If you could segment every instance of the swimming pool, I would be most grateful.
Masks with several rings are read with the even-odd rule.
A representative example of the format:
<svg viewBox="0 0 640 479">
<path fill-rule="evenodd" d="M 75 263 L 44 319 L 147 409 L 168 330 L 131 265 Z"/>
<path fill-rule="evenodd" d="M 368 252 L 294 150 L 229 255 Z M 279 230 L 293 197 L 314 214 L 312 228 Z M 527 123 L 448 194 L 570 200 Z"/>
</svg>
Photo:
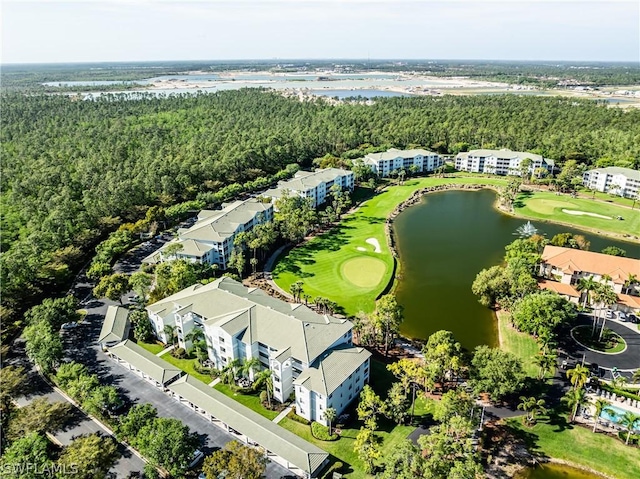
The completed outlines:
<svg viewBox="0 0 640 479">
<path fill-rule="evenodd" d="M 610 405 L 602 411 L 600 415 L 601 419 L 612 422 L 617 424 L 619 422 L 619 418 L 624 415 L 628 411 L 613 405 Z M 640 426 L 638 426 L 633 429 L 636 430 L 640 430 Z M 610 410 L 614 413 L 612 414 L 608 411 Z"/>
</svg>

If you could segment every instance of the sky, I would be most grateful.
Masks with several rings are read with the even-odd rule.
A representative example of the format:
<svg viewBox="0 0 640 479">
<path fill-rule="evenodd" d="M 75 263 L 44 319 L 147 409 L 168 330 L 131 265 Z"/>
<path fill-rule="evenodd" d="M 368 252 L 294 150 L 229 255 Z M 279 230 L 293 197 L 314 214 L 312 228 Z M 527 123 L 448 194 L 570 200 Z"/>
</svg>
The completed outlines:
<svg viewBox="0 0 640 479">
<path fill-rule="evenodd" d="M 607 1 L 591 0 L 537 1 L 507 0 L 492 2 L 477 0 L 258 0 L 211 0 L 189 1 L 149 0 L 89 0 L 61 1 L 1 0 L 1 63 L 47 63 L 70 62 L 262 59 L 466 59 L 580 61 L 640 61 L 640 0 Z"/>
</svg>

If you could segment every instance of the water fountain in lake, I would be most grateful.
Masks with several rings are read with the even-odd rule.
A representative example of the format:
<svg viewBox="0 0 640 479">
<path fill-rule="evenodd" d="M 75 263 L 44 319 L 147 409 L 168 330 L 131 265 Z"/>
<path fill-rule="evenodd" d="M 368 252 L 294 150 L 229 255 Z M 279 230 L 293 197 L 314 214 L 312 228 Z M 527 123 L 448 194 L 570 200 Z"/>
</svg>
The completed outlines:
<svg viewBox="0 0 640 479">
<path fill-rule="evenodd" d="M 528 221 L 527 223 L 517 228 L 513 235 L 517 235 L 521 238 L 528 238 L 534 235 L 539 233 L 539 230 Z"/>
</svg>

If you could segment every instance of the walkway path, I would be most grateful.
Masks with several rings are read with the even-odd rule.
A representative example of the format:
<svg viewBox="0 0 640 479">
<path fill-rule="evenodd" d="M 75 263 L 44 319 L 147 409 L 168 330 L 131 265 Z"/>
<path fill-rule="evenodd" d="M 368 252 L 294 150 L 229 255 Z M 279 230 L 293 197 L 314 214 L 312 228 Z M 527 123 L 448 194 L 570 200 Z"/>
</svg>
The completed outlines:
<svg viewBox="0 0 640 479">
<path fill-rule="evenodd" d="M 221 380 L 219 377 L 217 378 L 216 378 L 208 384 L 208 386 L 213 387 L 218 384 Z"/>
<path fill-rule="evenodd" d="M 283 419 L 293 410 L 294 406 L 295 405 L 290 405 L 281 412 L 278 416 L 273 419 L 273 422 L 277 424 Z"/>
<path fill-rule="evenodd" d="M 165 354 L 171 351 L 175 348 L 175 345 L 172 345 L 170 346 L 156 354 L 157 357 L 160 357 Z"/>
<path fill-rule="evenodd" d="M 287 248 L 291 247 L 291 244 L 287 244 L 278 248 L 270 257 L 265 264 L 264 269 L 264 277 L 271 286 L 274 289 L 289 299 L 293 300 L 293 296 L 289 292 L 284 290 L 278 286 L 272 278 L 272 271 L 275 263 L 277 259 L 283 251 Z"/>
</svg>

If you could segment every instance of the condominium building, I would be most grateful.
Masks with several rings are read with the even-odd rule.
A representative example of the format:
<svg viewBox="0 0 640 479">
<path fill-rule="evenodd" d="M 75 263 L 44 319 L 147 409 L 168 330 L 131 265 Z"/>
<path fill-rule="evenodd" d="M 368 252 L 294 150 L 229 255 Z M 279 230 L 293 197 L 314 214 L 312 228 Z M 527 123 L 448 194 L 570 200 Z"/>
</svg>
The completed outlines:
<svg viewBox="0 0 640 479">
<path fill-rule="evenodd" d="M 482 149 L 468 151 L 457 154 L 455 161 L 455 166 L 457 170 L 477 173 L 482 173 L 502 175 L 520 175 L 522 162 L 526 159 L 532 160 L 528 170 L 529 174 L 534 174 L 538 168 L 543 168 L 552 174 L 555 166 L 555 162 L 540 155 L 526 152 L 518 152 L 505 149 L 498 150 Z"/>
<path fill-rule="evenodd" d="M 541 288 L 555 291 L 564 296 L 577 302 L 582 293 L 576 289 L 581 279 L 592 277 L 595 281 L 608 283 L 612 287 L 618 298 L 617 308 L 632 311 L 640 310 L 640 285 L 637 278 L 640 268 L 640 260 L 631 258 L 614 256 L 593 252 L 547 245 L 542 254 L 539 275 L 545 279 L 538 283 Z"/>
<path fill-rule="evenodd" d="M 444 161 L 438 154 L 422 149 L 401 150 L 393 148 L 384 152 L 367 154 L 363 160 L 364 164 L 369 166 L 378 176 L 384 177 L 388 177 L 392 171 L 398 171 L 402 169 L 408 172 L 413 165 L 417 172 L 422 172 L 433 171 L 443 165 Z"/>
<path fill-rule="evenodd" d="M 303 304 L 293 304 L 274 298 L 257 288 L 248 288 L 230 278 L 224 277 L 206 285 L 197 284 L 147 307 L 149 318 L 158 338 L 167 343 L 165 325 L 175 326 L 180 347 L 187 349 L 191 346 L 188 335 L 196 327 L 204 332 L 209 358 L 217 369 L 222 369 L 236 359 L 242 362 L 255 358 L 259 360 L 261 367 L 271 370 L 274 397 L 282 403 L 295 393 L 297 413 L 306 419 L 326 423 L 323 412 L 329 407 L 334 407 L 339 415 L 359 394 L 370 375 L 370 352 L 352 345 L 352 322 L 327 315 L 320 315 Z"/>
<path fill-rule="evenodd" d="M 275 201 L 283 196 L 285 191 L 290 195 L 296 195 L 306 198 L 310 198 L 313 203 L 313 207 L 317 207 L 325 202 L 327 197 L 331 193 L 331 189 L 334 185 L 338 185 L 344 190 L 353 190 L 354 186 L 354 173 L 349 170 L 334 168 L 328 168 L 315 171 L 316 172 L 298 171 L 291 180 L 281 181 L 278 183 L 277 187 L 266 191 L 262 196 L 270 197 Z"/>
<path fill-rule="evenodd" d="M 613 167 L 591 169 L 583 174 L 583 185 L 590 189 L 613 194 L 629 198 L 638 198 L 638 192 L 640 189 L 640 171 L 627 168 Z"/>
<path fill-rule="evenodd" d="M 253 198 L 245 201 L 237 201 L 223 205 L 222 210 L 203 210 L 198 214 L 196 223 L 189 228 L 178 230 L 176 238 L 166 244 L 143 260 L 143 262 L 152 263 L 160 262 L 169 258 L 179 258 L 200 263 L 215 264 L 221 269 L 226 269 L 233 249 L 233 242 L 238 233 L 249 231 L 258 224 L 273 221 L 273 205 Z M 176 251 L 173 245 L 180 245 L 180 249 Z"/>
</svg>

